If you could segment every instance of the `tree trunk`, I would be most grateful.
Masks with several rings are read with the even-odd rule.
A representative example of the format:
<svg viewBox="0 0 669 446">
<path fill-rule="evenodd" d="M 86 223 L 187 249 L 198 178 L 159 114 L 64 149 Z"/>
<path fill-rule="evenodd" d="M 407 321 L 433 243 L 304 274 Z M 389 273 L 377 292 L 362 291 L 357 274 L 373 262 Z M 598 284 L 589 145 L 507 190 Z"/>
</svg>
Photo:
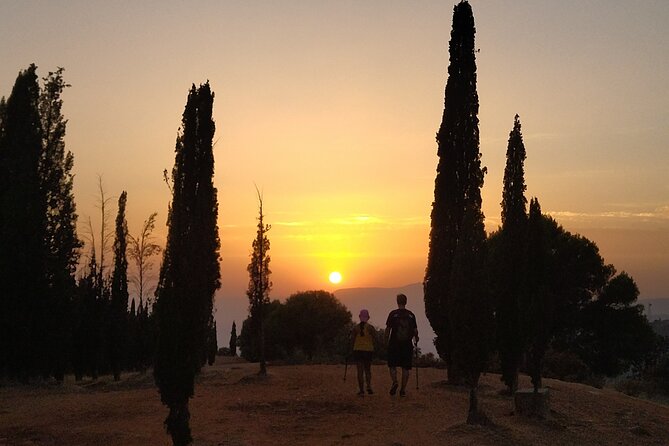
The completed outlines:
<svg viewBox="0 0 669 446">
<path fill-rule="evenodd" d="M 265 356 L 265 344 L 263 324 L 262 317 L 262 313 L 259 322 L 258 336 L 259 358 L 260 366 L 259 375 L 266 376 L 267 372 Z"/>
<path fill-rule="evenodd" d="M 473 385 L 470 387 L 469 402 L 469 408 L 467 420 L 467 424 L 478 424 L 477 419 L 478 421 L 478 389 L 477 385 Z"/>
<path fill-rule="evenodd" d="M 168 433 L 171 435 L 174 446 L 186 446 L 192 443 L 191 431 L 189 425 L 190 416 L 188 406 L 188 400 L 186 400 L 170 405 L 170 411 L 165 423 Z"/>
</svg>

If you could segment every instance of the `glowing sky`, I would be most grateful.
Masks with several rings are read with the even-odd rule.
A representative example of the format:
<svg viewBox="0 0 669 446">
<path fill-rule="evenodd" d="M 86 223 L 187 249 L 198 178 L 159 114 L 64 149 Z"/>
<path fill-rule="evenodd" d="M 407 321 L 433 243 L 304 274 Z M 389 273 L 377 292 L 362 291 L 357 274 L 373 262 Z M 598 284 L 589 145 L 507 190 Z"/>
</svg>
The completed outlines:
<svg viewBox="0 0 669 446">
<path fill-rule="evenodd" d="M 265 221 L 270 224 L 273 296 L 281 299 L 298 290 L 335 287 L 327 279 L 331 271 L 341 271 L 344 280 L 336 287 L 397 286 L 422 281 L 427 252 L 430 210 L 437 159 L 434 138 L 442 117 L 453 1 L 117 1 L 40 1 L 0 0 L 0 95 L 9 95 L 18 71 L 36 62 L 41 76 L 61 65 L 71 86 L 64 95 L 64 112 L 69 121 L 66 146 L 75 154 L 75 191 L 80 221 L 99 221 L 95 204 L 98 173 L 102 175 L 106 192 L 115 197 L 127 189 L 129 225 L 134 234 L 150 212 L 159 212 L 157 235 L 163 238 L 169 192 L 162 179 L 163 169 L 172 169 L 175 138 L 190 84 L 209 80 L 215 93 L 216 184 L 219 194 L 223 286 L 218 299 L 236 298 L 245 309 L 246 270 L 257 217 L 256 184 L 264 193 Z M 488 169 L 483 195 L 488 230 L 498 227 L 506 144 L 515 113 L 520 114 L 527 152 L 526 173 L 528 196 L 538 196 L 543 208 L 567 228 L 596 241 L 606 261 L 634 276 L 644 297 L 669 297 L 669 14 L 669 1 L 570 0 L 474 1 L 480 107 L 481 153 Z"/>
</svg>

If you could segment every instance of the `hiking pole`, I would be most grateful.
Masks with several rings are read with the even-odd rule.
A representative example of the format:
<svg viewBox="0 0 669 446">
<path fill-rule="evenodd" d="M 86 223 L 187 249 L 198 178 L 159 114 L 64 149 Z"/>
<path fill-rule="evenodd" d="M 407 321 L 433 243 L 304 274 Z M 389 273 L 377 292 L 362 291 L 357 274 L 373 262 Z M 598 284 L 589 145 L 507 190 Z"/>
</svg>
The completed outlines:
<svg viewBox="0 0 669 446">
<path fill-rule="evenodd" d="M 415 343 L 415 348 L 416 366 L 415 374 L 416 378 L 416 390 L 420 389 L 419 388 L 418 379 L 418 342 Z"/>
<path fill-rule="evenodd" d="M 349 355 L 345 356 L 345 370 L 344 374 L 343 381 L 346 381 L 346 377 L 348 365 L 348 356 Z"/>
</svg>

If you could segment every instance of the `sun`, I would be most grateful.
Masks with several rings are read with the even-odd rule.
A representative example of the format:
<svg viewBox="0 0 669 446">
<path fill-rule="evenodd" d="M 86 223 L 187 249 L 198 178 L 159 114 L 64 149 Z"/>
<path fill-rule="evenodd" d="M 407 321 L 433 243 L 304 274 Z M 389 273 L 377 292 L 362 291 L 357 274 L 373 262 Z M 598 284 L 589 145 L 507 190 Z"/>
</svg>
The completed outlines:
<svg viewBox="0 0 669 446">
<path fill-rule="evenodd" d="M 339 272 L 335 271 L 333 272 L 331 272 L 329 276 L 329 281 L 334 284 L 336 284 L 340 283 L 342 279 L 342 275 Z"/>
</svg>

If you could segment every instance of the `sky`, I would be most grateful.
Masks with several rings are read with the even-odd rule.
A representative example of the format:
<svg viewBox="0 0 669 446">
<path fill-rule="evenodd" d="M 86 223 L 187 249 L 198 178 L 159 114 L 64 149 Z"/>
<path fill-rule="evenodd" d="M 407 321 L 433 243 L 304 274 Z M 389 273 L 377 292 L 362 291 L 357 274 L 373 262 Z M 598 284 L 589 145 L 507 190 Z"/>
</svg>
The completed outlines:
<svg viewBox="0 0 669 446">
<path fill-rule="evenodd" d="M 133 235 L 151 213 L 158 212 L 156 238 L 164 242 L 169 194 L 162 172 L 173 167 L 175 140 L 190 85 L 209 81 L 215 94 L 215 185 L 218 189 L 222 287 L 217 296 L 219 326 L 229 326 L 225 315 L 246 310 L 247 271 L 258 211 L 256 187 L 262 192 L 266 222 L 270 224 L 272 298 L 284 299 L 296 291 L 358 287 L 398 287 L 422 281 L 425 269 L 437 155 L 435 137 L 442 117 L 454 1 L 341 0 L 231 1 L 196 1 L 0 0 L 0 95 L 8 96 L 19 71 L 34 62 L 41 76 L 62 66 L 70 86 L 63 96 L 67 128 L 66 147 L 75 154 L 75 196 L 82 235 L 88 222 L 99 228 L 98 182 L 101 177 L 106 196 L 116 199 L 124 189 L 128 192 L 128 222 Z M 568 230 L 586 236 L 597 244 L 606 262 L 634 276 L 643 298 L 669 297 L 669 31 L 669 2 L 658 0 L 635 2 L 616 0 L 473 0 L 476 36 L 482 162 L 488 169 L 482 194 L 488 232 L 499 227 L 502 182 L 508 137 L 516 113 L 520 115 L 527 156 L 525 167 L 528 197 L 538 197 L 543 209 Z M 338 286 L 327 281 L 332 270 L 343 274 Z"/>
</svg>

